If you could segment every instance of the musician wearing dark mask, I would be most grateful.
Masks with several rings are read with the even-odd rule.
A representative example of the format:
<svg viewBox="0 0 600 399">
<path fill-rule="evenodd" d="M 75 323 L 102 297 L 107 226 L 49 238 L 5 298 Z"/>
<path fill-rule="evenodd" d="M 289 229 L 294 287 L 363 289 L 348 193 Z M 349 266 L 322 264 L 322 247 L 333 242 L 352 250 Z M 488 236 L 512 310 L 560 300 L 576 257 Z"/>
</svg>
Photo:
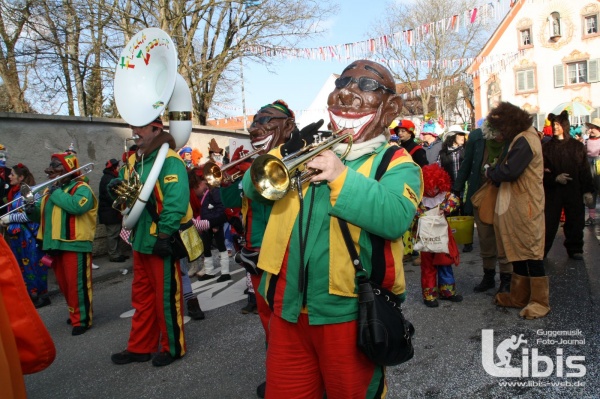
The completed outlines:
<svg viewBox="0 0 600 399">
<path fill-rule="evenodd" d="M 186 168 L 184 163 L 174 150 L 175 142 L 171 135 L 163 131 L 162 119 L 158 118 L 146 126 L 131 127 L 138 150 L 128 158 L 126 167 L 121 169 L 119 178 L 111 181 L 108 188 L 115 196 L 115 191 L 122 187 L 132 173 L 137 172 L 142 184 L 147 181 L 157 159 L 157 154 L 164 143 L 168 143 L 169 149 L 147 204 L 131 232 L 129 240 L 133 248 L 134 277 L 132 284 L 132 304 L 135 309 L 127 349 L 111 356 L 113 363 L 121 365 L 133 362 L 145 362 L 151 359 L 154 366 L 165 366 L 184 356 L 186 349 L 183 322 L 183 295 L 179 260 L 172 256 L 172 235 L 178 232 L 181 224 L 191 219 L 192 213 L 189 203 L 189 190 Z M 156 351 L 159 347 L 159 353 L 152 358 L 151 354 Z"/>
<path fill-rule="evenodd" d="M 50 166 L 44 171 L 50 179 L 58 179 L 56 183 L 46 189 L 41 200 L 31 213 L 32 218 L 37 217 L 41 220 L 37 238 L 43 241 L 43 250 L 52 257 L 52 265 L 59 287 L 65 298 L 69 311 L 69 322 L 72 326 L 72 335 L 84 334 L 92 325 L 93 316 L 92 301 L 93 296 L 91 272 L 92 260 L 92 246 L 96 229 L 98 202 L 90 186 L 79 177 L 79 172 L 65 175 L 79 168 L 79 162 L 75 154 L 66 152 L 52 155 Z"/>
<path fill-rule="evenodd" d="M 339 157 L 348 150 L 348 143 L 339 143 L 307 161 L 306 167 L 319 171 L 301 187 L 302 195 L 291 189 L 282 199 L 272 202 L 265 200 L 254 185 L 248 173 L 243 178 L 244 193 L 252 200 L 274 205 L 263 238 L 258 267 L 264 271 L 259 290 L 273 312 L 269 325 L 269 343 L 267 355 L 267 398 L 322 397 L 326 387 L 328 398 L 380 398 L 385 396 L 385 369 L 371 362 L 356 346 L 358 304 L 354 268 L 337 219 L 345 219 L 364 267 L 372 280 L 388 288 L 401 299 L 406 295 L 400 238 L 410 225 L 422 195 L 421 169 L 402 148 L 388 145 L 386 129 L 401 111 L 402 101 L 395 91 L 395 82 L 389 70 L 381 64 L 360 59 L 344 69 L 328 99 L 328 106 L 332 130 L 351 135 L 354 141 L 343 162 Z M 270 153 L 285 155 L 287 143 Z M 379 168 L 381 172 L 380 179 L 374 179 Z M 395 223 L 381 223 L 392 217 Z"/>
<path fill-rule="evenodd" d="M 222 186 L 221 193 L 223 204 L 229 208 L 241 208 L 244 237 L 244 247 L 235 255 L 235 261 L 244 267 L 250 276 L 251 284 L 249 291 L 247 305 L 242 309 L 242 313 L 252 313 L 256 309 L 260 317 L 265 333 L 265 338 L 268 344 L 268 325 L 271 315 L 271 310 L 263 298 L 258 292 L 258 287 L 263 271 L 257 268 L 258 260 L 266 225 L 273 205 L 259 201 L 253 201 L 243 194 L 241 177 L 228 187 Z M 311 143 L 323 121 L 308 126 L 301 131 L 296 127 L 295 114 L 283 100 L 278 100 L 264 106 L 257 112 L 249 129 L 250 138 L 253 149 L 262 148 L 261 154 L 266 153 L 277 147 L 281 148 L 281 152 L 291 153 L 298 150 L 307 143 Z M 251 165 L 253 159 L 248 159 L 227 172 L 232 174 L 238 171 L 243 175 Z M 252 149 L 237 148 L 232 157 L 232 162 L 236 162 Z M 257 389 L 257 395 L 262 398 L 265 394 L 266 383 L 262 382 Z"/>
</svg>

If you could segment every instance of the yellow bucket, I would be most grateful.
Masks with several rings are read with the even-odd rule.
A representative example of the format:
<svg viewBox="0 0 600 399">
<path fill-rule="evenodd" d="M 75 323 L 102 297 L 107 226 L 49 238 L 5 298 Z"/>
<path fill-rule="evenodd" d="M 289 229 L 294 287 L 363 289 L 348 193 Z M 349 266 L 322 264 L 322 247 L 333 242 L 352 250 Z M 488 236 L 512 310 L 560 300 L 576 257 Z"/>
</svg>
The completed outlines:
<svg viewBox="0 0 600 399">
<path fill-rule="evenodd" d="M 447 218 L 450 228 L 457 244 L 469 244 L 473 243 L 474 221 L 474 216 L 454 216 Z"/>
</svg>

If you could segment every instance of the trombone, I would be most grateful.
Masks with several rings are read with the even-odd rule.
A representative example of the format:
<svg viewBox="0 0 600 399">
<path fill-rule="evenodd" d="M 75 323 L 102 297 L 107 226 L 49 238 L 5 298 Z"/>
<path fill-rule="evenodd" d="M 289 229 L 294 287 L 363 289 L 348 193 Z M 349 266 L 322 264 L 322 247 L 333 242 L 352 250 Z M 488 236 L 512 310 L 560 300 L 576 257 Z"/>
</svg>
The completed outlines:
<svg viewBox="0 0 600 399">
<path fill-rule="evenodd" d="M 57 182 L 68 176 L 81 171 L 80 176 L 86 175 L 92 171 L 94 167 L 94 163 L 89 163 L 69 172 L 50 180 L 32 187 L 24 183 L 20 187 L 20 191 L 21 197 L 13 200 L 10 202 L 0 207 L 0 210 L 18 201 L 23 200 L 23 204 L 16 208 L 15 208 L 5 214 L 10 214 L 19 210 L 29 205 L 33 205 L 36 201 L 35 195 L 47 187 L 54 185 Z M 48 194 L 46 192 L 42 197 Z"/>
<path fill-rule="evenodd" d="M 291 181 L 294 177 L 298 176 L 301 185 L 320 172 L 320 171 L 304 167 L 306 163 L 326 150 L 348 139 L 348 146 L 344 154 L 342 154 L 341 159 L 345 159 L 351 148 L 352 144 L 352 133 L 335 135 L 345 129 L 340 129 L 330 137 L 320 141 L 320 135 L 316 138 L 314 143 L 306 146 L 294 153 L 280 159 L 273 155 L 269 154 L 265 154 L 258 157 L 253 163 L 250 169 L 250 172 L 253 184 L 257 191 L 265 198 L 271 200 L 277 200 L 282 199 L 293 186 Z"/>
<path fill-rule="evenodd" d="M 225 165 L 222 169 L 215 163 L 209 160 L 203 167 L 203 174 L 206 179 L 208 184 L 212 187 L 216 187 L 220 186 L 222 182 L 233 182 L 241 176 L 241 172 L 237 171 L 231 175 L 227 174 L 227 171 L 263 151 L 264 147 L 260 147 L 238 159 Z"/>
</svg>

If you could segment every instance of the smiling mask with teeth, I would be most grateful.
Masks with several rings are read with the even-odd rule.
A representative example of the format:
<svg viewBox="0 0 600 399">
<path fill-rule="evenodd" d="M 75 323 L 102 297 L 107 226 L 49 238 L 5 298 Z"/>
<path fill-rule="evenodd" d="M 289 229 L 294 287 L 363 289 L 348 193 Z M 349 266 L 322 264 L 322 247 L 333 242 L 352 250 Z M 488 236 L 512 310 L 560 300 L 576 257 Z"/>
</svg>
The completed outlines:
<svg viewBox="0 0 600 399">
<path fill-rule="evenodd" d="M 390 71 L 382 65 L 368 60 L 359 60 L 349 65 L 340 75 L 340 79 L 349 77 L 353 79 L 344 87 L 335 87 L 328 97 L 328 110 L 331 122 L 331 126 L 334 131 L 341 129 L 353 129 L 353 142 L 358 143 L 368 141 L 386 132 L 386 129 L 394 118 L 398 116 L 402 107 L 402 101 L 398 95 L 390 93 L 383 88 L 395 88 L 395 83 Z M 361 77 L 375 80 L 381 87 L 374 90 L 362 90 L 357 82 Z"/>
<path fill-rule="evenodd" d="M 286 142 L 290 137 L 292 132 L 296 126 L 294 113 L 283 100 L 278 100 L 270 104 L 263 106 L 254 117 L 253 123 L 248 130 L 250 135 L 251 144 L 254 149 L 261 148 L 266 152 Z"/>
</svg>

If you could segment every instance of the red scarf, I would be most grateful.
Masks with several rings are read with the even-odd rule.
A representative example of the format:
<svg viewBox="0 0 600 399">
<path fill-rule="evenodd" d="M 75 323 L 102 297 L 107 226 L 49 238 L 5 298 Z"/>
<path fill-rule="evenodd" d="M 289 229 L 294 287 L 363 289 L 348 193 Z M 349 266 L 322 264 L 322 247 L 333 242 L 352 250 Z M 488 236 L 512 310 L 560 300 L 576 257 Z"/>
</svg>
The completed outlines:
<svg viewBox="0 0 600 399">
<path fill-rule="evenodd" d="M 12 186 L 11 186 L 7 194 L 7 196 L 8 202 L 12 201 L 17 193 L 20 191 L 20 186 L 16 185 Z"/>
</svg>

